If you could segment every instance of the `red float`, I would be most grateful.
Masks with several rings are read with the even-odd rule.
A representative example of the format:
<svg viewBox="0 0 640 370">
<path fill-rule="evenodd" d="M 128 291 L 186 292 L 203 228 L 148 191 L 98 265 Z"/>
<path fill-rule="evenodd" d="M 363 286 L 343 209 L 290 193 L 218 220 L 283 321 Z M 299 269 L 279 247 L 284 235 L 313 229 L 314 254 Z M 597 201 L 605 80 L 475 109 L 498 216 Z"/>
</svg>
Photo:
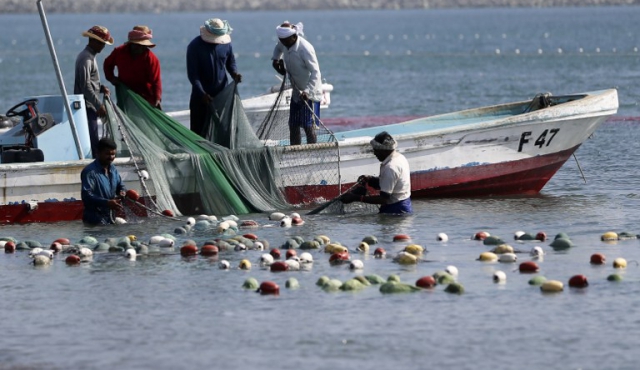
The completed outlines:
<svg viewBox="0 0 640 370">
<path fill-rule="evenodd" d="M 350 256 L 348 252 L 344 252 L 333 253 L 329 259 L 329 263 L 333 265 L 340 264 L 347 262 L 350 260 Z"/>
<path fill-rule="evenodd" d="M 422 288 L 428 289 L 429 288 L 433 288 L 436 284 L 436 282 L 433 276 L 424 276 L 416 281 L 416 286 Z"/>
<path fill-rule="evenodd" d="M 219 250 L 217 246 L 209 244 L 205 245 L 201 248 L 200 254 L 204 256 L 214 256 L 218 254 Z"/>
<path fill-rule="evenodd" d="M 56 253 L 60 252 L 62 249 L 62 244 L 58 242 L 53 242 L 50 247 L 49 249 L 53 251 Z"/>
<path fill-rule="evenodd" d="M 81 261 L 80 257 L 76 255 L 69 255 L 65 260 L 66 264 L 69 265 L 75 265 L 80 263 Z"/>
<path fill-rule="evenodd" d="M 11 241 L 7 241 L 4 247 L 5 253 L 13 253 L 16 251 L 16 247 L 15 243 Z"/>
<path fill-rule="evenodd" d="M 138 201 L 140 197 L 140 196 L 136 190 L 130 189 L 126 191 L 125 195 L 126 197 L 135 201 Z"/>
<path fill-rule="evenodd" d="M 174 213 L 171 210 L 167 209 L 162 211 L 162 215 L 170 217 L 174 217 Z"/>
<path fill-rule="evenodd" d="M 403 234 L 398 234 L 393 237 L 393 241 L 396 242 L 403 241 L 407 241 L 411 239 L 409 235 Z"/>
<path fill-rule="evenodd" d="M 545 241 L 547 240 L 547 236 L 546 233 L 542 232 L 538 232 L 535 237 L 535 240 L 541 241 Z"/>
<path fill-rule="evenodd" d="M 534 273 L 539 271 L 539 267 L 535 262 L 531 261 L 525 261 L 527 262 L 522 262 L 519 266 L 519 271 L 522 273 Z"/>
<path fill-rule="evenodd" d="M 270 253 L 274 259 L 280 259 L 281 257 L 281 253 L 279 249 L 275 248 L 274 248 L 270 250 Z"/>
<path fill-rule="evenodd" d="M 270 281 L 266 281 L 262 283 L 261 284 L 259 288 L 258 291 L 262 295 L 279 295 L 279 286 L 274 282 Z"/>
<path fill-rule="evenodd" d="M 282 261 L 276 261 L 270 265 L 270 271 L 273 272 L 279 272 L 288 271 L 289 267 L 289 266 L 286 262 Z"/>
<path fill-rule="evenodd" d="M 599 253 L 594 253 L 596 254 L 591 255 L 590 259 L 590 263 L 596 265 L 601 265 L 606 263 L 606 259 L 605 256 Z"/>
<path fill-rule="evenodd" d="M 248 234 L 244 234 L 243 237 L 251 240 L 254 241 L 258 240 L 258 236 L 254 234 L 250 233 L 246 233 Z"/>
<path fill-rule="evenodd" d="M 293 225 L 300 226 L 304 224 L 304 221 L 299 217 L 293 217 L 291 222 L 292 222 Z"/>
<path fill-rule="evenodd" d="M 293 249 L 288 249 L 286 253 L 286 259 L 288 259 L 292 257 L 297 255 L 297 252 Z"/>
<path fill-rule="evenodd" d="M 69 245 L 71 244 L 69 239 L 67 238 L 59 238 L 55 240 L 54 243 L 60 243 L 62 245 Z"/>
<path fill-rule="evenodd" d="M 484 231 L 480 231 L 475 234 L 473 239 L 476 240 L 483 240 L 487 238 L 490 234 L 489 233 Z"/>
<path fill-rule="evenodd" d="M 193 256 L 197 255 L 198 251 L 198 250 L 197 246 L 190 244 L 182 247 L 181 246 L 180 252 L 182 256 Z"/>
<path fill-rule="evenodd" d="M 256 221 L 252 220 L 245 220 L 240 223 L 240 227 L 249 228 L 254 228 L 259 227 L 259 225 Z"/>
<path fill-rule="evenodd" d="M 386 251 L 383 248 L 379 247 L 375 249 L 374 253 L 374 257 L 378 258 L 382 258 L 386 255 Z"/>
<path fill-rule="evenodd" d="M 579 288 L 583 288 L 588 286 L 589 285 L 587 279 L 585 275 L 576 275 L 572 277 L 571 277 L 568 283 L 570 287 Z"/>
</svg>

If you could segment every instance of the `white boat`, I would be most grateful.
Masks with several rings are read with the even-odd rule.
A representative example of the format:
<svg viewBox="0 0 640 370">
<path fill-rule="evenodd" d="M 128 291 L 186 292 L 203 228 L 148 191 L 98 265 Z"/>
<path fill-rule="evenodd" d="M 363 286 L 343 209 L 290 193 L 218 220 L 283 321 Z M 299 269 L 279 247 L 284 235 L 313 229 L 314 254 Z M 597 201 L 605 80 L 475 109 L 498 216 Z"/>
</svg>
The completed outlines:
<svg viewBox="0 0 640 370">
<path fill-rule="evenodd" d="M 398 141 L 398 149 L 408 159 L 411 169 L 412 197 L 482 196 L 538 193 L 556 172 L 597 128 L 602 123 L 618 111 L 618 98 L 616 89 L 598 91 L 560 96 L 537 96 L 532 100 L 466 110 L 453 113 L 416 119 L 395 124 L 337 133 L 333 142 L 283 147 L 280 168 L 287 200 L 292 204 L 307 204 L 331 199 L 355 183 L 360 174 L 377 174 L 380 165 L 371 152 L 369 140 L 384 129 Z M 80 196 L 80 171 L 92 160 L 60 159 L 61 154 L 74 156 L 74 141 L 59 138 L 69 138 L 69 123 L 64 120 L 62 97 L 37 97 L 46 108 L 58 105 L 58 109 L 46 111 L 56 123 L 36 135 L 36 146 L 43 152 L 44 162 L 0 163 L 0 223 L 43 222 L 81 219 L 82 211 Z M 127 186 L 141 192 L 138 173 L 131 158 L 117 158 L 116 163 Z M 84 112 L 84 103 L 80 96 L 70 96 L 71 106 L 79 106 L 74 113 L 81 119 Z M 327 164 L 328 152 L 335 153 L 337 148 L 339 155 L 333 162 Z M 303 163 L 299 161 L 300 152 L 310 152 Z M 15 137 L 17 133 L 10 131 L 0 137 L 0 146 L 4 136 Z M 88 133 L 81 141 L 88 147 Z"/>
</svg>

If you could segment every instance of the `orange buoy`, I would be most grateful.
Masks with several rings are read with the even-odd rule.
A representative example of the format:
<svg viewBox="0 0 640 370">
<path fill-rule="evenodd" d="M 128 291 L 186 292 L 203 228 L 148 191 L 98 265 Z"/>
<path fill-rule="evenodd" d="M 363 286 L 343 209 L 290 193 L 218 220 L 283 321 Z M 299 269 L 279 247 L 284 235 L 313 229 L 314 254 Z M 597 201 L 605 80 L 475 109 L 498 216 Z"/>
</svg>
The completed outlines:
<svg viewBox="0 0 640 370">
<path fill-rule="evenodd" d="M 531 261 L 525 261 L 527 262 L 522 262 L 519 266 L 519 271 L 522 273 L 534 273 L 539 271 L 539 267 L 535 262 Z"/>
<path fill-rule="evenodd" d="M 161 212 L 162 214 L 162 215 L 170 217 L 174 217 L 174 215 L 173 211 L 169 210 L 170 209 L 166 209 Z"/>
<path fill-rule="evenodd" d="M 403 234 L 398 234 L 393 237 L 393 241 L 396 242 L 403 241 L 407 241 L 411 239 L 409 235 Z"/>
<path fill-rule="evenodd" d="M 417 280 L 415 285 L 418 287 L 427 289 L 429 288 L 433 288 L 436 284 L 436 282 L 433 276 L 425 276 Z"/>
<path fill-rule="evenodd" d="M 386 252 L 383 247 L 379 247 L 375 249 L 374 253 L 374 257 L 377 258 L 382 258 L 386 256 Z"/>
<path fill-rule="evenodd" d="M 542 232 L 538 232 L 535 237 L 535 240 L 542 241 L 546 241 L 547 237 L 546 233 Z"/>
<path fill-rule="evenodd" d="M 262 283 L 261 283 L 259 288 L 258 291 L 261 295 L 279 295 L 279 286 L 274 282 L 270 281 L 266 281 Z"/>
<path fill-rule="evenodd" d="M 140 196 L 136 190 L 130 189 L 126 191 L 125 195 L 126 197 L 135 201 L 138 201 L 140 197 Z"/>
<path fill-rule="evenodd" d="M 594 253 L 596 254 L 591 255 L 590 259 L 590 263 L 596 265 L 600 265 L 605 264 L 606 260 L 605 256 L 604 255 L 599 253 Z"/>
<path fill-rule="evenodd" d="M 70 245 L 70 240 L 67 238 L 58 238 L 52 243 L 60 243 L 62 245 Z"/>
<path fill-rule="evenodd" d="M 217 246 L 209 244 L 207 244 L 202 247 L 200 251 L 200 254 L 204 256 L 213 256 L 218 254 L 219 250 Z"/>
<path fill-rule="evenodd" d="M 250 233 L 246 233 L 248 234 L 244 234 L 243 237 L 251 240 L 254 241 L 258 240 L 258 236 L 254 234 Z"/>
<path fill-rule="evenodd" d="M 282 261 L 276 261 L 270 265 L 270 271 L 273 272 L 277 272 L 288 271 L 289 267 L 289 266 L 286 262 Z"/>
<path fill-rule="evenodd" d="M 188 244 L 182 247 L 181 246 L 180 252 L 182 256 L 193 256 L 197 255 L 198 251 L 198 249 L 196 245 L 190 244 Z"/>
<path fill-rule="evenodd" d="M 4 247 L 5 253 L 13 253 L 16 251 L 16 247 L 15 243 L 11 241 L 7 241 Z"/>
<path fill-rule="evenodd" d="M 293 249 L 288 249 L 286 253 L 286 259 L 288 259 L 292 257 L 297 255 L 297 252 Z"/>
<path fill-rule="evenodd" d="M 568 283 L 570 287 L 579 288 L 583 288 L 588 286 L 589 285 L 587 279 L 585 275 L 573 275 L 575 276 L 571 277 Z"/>
<path fill-rule="evenodd" d="M 270 250 L 270 253 L 274 259 L 280 259 L 281 257 L 281 253 L 279 249 L 275 248 L 274 248 Z"/>
<path fill-rule="evenodd" d="M 72 254 L 73 255 L 69 255 L 65 260 L 65 261 L 67 265 L 75 265 L 80 263 L 81 261 L 80 257 Z"/>
</svg>

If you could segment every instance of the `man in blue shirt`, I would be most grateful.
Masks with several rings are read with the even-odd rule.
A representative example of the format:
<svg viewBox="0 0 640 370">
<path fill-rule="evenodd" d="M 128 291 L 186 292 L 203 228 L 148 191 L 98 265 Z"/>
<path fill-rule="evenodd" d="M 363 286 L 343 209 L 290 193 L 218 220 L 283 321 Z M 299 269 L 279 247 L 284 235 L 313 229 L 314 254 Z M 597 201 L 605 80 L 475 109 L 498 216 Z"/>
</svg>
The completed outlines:
<svg viewBox="0 0 640 370">
<path fill-rule="evenodd" d="M 120 175 L 115 166 L 112 164 L 115 158 L 117 146 L 115 142 L 109 138 L 104 138 L 99 141 L 97 146 L 98 152 L 95 160 L 84 168 L 81 174 L 82 189 L 81 190 L 81 197 L 84 205 L 83 218 L 83 222 L 94 225 L 99 224 L 109 224 L 114 222 L 111 216 L 111 210 L 119 210 L 123 208 L 117 196 L 124 197 L 126 191 Z"/>
<path fill-rule="evenodd" d="M 205 136 L 204 129 L 206 121 L 211 117 L 208 110 L 213 98 L 225 88 L 227 81 L 227 70 L 237 84 L 241 82 L 242 76 L 238 73 L 231 43 L 230 34 L 233 30 L 226 21 L 215 18 L 206 21 L 204 25 L 200 27 L 200 35 L 193 39 L 188 46 L 186 56 L 188 78 L 192 86 L 192 90 L 189 104 L 190 112 L 190 129 L 201 136 Z"/>
</svg>

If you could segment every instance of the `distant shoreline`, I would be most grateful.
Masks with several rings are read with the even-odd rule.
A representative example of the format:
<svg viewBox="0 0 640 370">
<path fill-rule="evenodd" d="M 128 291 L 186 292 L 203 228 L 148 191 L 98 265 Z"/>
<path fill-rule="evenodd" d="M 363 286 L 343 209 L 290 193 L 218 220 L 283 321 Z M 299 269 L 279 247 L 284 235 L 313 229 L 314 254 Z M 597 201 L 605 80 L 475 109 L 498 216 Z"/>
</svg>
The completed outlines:
<svg viewBox="0 0 640 370">
<path fill-rule="evenodd" d="M 49 0 L 44 0 L 43 4 L 47 13 L 121 13 L 144 12 L 158 13 L 167 12 L 233 11 L 305 10 L 359 9 L 363 10 L 388 9 L 421 9 L 488 8 L 495 7 L 518 8 L 566 7 L 605 6 L 631 6 L 640 5 L 640 0 L 312 0 L 292 6 L 287 2 L 280 0 L 114 0 L 107 1 L 99 0 L 55 0 L 55 8 Z M 37 13 L 37 0 L 0 0 L 0 9 L 2 13 Z"/>
</svg>

